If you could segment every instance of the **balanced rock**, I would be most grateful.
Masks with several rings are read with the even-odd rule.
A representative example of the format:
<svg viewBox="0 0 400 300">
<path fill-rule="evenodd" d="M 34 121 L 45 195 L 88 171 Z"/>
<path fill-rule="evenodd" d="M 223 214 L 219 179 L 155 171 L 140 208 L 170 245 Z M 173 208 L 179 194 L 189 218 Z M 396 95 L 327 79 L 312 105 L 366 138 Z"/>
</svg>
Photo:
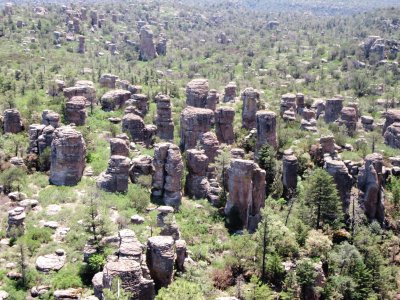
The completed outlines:
<svg viewBox="0 0 400 300">
<path fill-rule="evenodd" d="M 399 122 L 400 122 L 400 110 L 388 110 L 385 115 L 386 119 L 383 128 L 383 133 L 385 133 L 386 129 L 394 123 Z"/>
<path fill-rule="evenodd" d="M 145 125 L 143 118 L 138 115 L 134 113 L 128 113 L 123 116 L 122 122 L 122 130 L 130 135 L 132 139 L 132 141 L 137 142 L 143 143 L 147 147 L 153 144 L 154 138 L 158 128 L 154 125 Z"/>
<path fill-rule="evenodd" d="M 77 184 L 80 180 L 83 174 L 85 167 L 86 145 L 84 140 L 82 134 L 71 127 L 66 126 L 58 128 L 54 131 L 53 140 L 51 146 L 51 157 L 50 182 L 55 185 L 61 185 L 72 186 Z"/>
<path fill-rule="evenodd" d="M 235 112 L 234 108 L 230 107 L 221 107 L 216 110 L 215 115 L 216 134 L 218 139 L 220 143 L 229 144 L 233 144 L 235 139 L 233 128 L 233 124 L 235 113 Z"/>
<path fill-rule="evenodd" d="M 19 236 L 24 230 L 24 225 L 25 227 L 24 221 L 26 217 L 25 208 L 20 206 L 17 207 L 9 211 L 8 212 L 8 220 L 7 235 L 8 237 L 15 236 Z"/>
<path fill-rule="evenodd" d="M 127 157 L 118 155 L 113 155 L 110 159 L 106 172 L 101 173 L 97 181 L 97 186 L 102 189 L 109 192 L 117 192 L 122 193 L 127 191 L 128 189 L 129 175 L 130 161 Z"/>
<path fill-rule="evenodd" d="M 15 134 L 20 132 L 23 131 L 24 127 L 22 121 L 20 113 L 17 109 L 8 109 L 4 111 L 3 116 L 3 129 L 4 133 L 10 133 Z"/>
<path fill-rule="evenodd" d="M 181 114 L 180 122 L 181 126 L 180 132 L 181 140 L 181 147 L 182 151 L 195 148 L 202 134 L 210 131 L 213 121 L 214 115 L 213 111 L 209 109 L 199 108 L 189 106 L 184 109 Z"/>
<path fill-rule="evenodd" d="M 159 199 L 166 205 L 175 207 L 179 207 L 181 200 L 181 179 L 183 172 L 183 165 L 181 153 L 178 146 L 171 143 L 161 143 L 154 146 L 154 158 L 153 163 L 154 171 L 152 183 L 152 196 L 157 199 Z"/>
<path fill-rule="evenodd" d="M 66 122 L 71 124 L 72 123 L 76 125 L 77 126 L 81 126 L 85 124 L 86 118 L 86 98 L 82 96 L 74 96 L 66 103 L 65 112 L 65 116 Z"/>
<path fill-rule="evenodd" d="M 121 108 L 124 106 L 125 102 L 131 98 L 131 92 L 124 90 L 117 89 L 108 92 L 102 96 L 100 101 L 101 103 L 102 109 L 105 111 L 111 111 L 116 109 Z"/>
<path fill-rule="evenodd" d="M 157 108 L 157 114 L 155 123 L 157 127 L 157 134 L 161 140 L 172 141 L 174 137 L 174 125 L 172 117 L 172 112 L 170 96 L 160 94 L 155 97 Z"/>
<path fill-rule="evenodd" d="M 321 147 L 322 153 L 325 154 L 325 153 L 332 154 L 336 153 L 336 148 L 334 136 L 330 135 L 326 136 L 321 136 L 319 140 L 319 143 Z"/>
<path fill-rule="evenodd" d="M 86 98 L 88 102 L 87 104 L 89 104 L 93 103 L 96 99 L 96 91 L 94 85 L 92 81 L 82 80 L 75 82 L 75 86 L 66 88 L 65 87 L 63 91 L 65 98 L 70 99 L 75 96 L 82 96 Z"/>
<path fill-rule="evenodd" d="M 136 107 L 136 111 L 140 116 L 144 117 L 147 113 L 149 109 L 148 97 L 144 94 L 135 94 L 132 96 L 134 100 L 134 106 Z"/>
<path fill-rule="evenodd" d="M 361 116 L 361 123 L 365 131 L 373 131 L 375 127 L 374 124 L 374 118 L 370 116 Z"/>
<path fill-rule="evenodd" d="M 243 102 L 242 119 L 242 123 L 243 127 L 249 130 L 250 130 L 256 127 L 256 114 L 260 107 L 260 93 L 252 88 L 247 88 L 242 92 L 241 97 Z"/>
<path fill-rule="evenodd" d="M 186 177 L 185 190 L 185 194 L 190 197 L 197 199 L 204 199 L 207 197 L 209 189 L 209 184 L 207 176 L 208 166 L 208 158 L 202 150 L 191 149 L 186 152 L 187 158 L 187 163 L 188 173 Z"/>
<path fill-rule="evenodd" d="M 217 137 L 215 133 L 208 131 L 200 136 L 200 145 L 202 150 L 204 150 L 209 160 L 209 164 L 215 162 L 215 158 L 218 154 L 218 152 L 220 149 L 220 145 Z"/>
<path fill-rule="evenodd" d="M 292 94 L 288 93 L 290 94 L 286 94 L 282 95 L 280 105 L 280 115 L 283 116 L 285 112 L 291 109 L 294 113 L 295 112 L 297 111 L 296 102 L 296 95 Z"/>
<path fill-rule="evenodd" d="M 188 83 L 186 87 L 186 102 L 187 106 L 191 106 L 199 108 L 207 108 L 207 103 L 209 91 L 209 84 L 207 79 L 194 79 Z"/>
<path fill-rule="evenodd" d="M 235 159 L 231 161 L 228 171 L 228 184 L 229 196 L 225 211 L 229 214 L 233 207 L 237 209 L 241 223 L 249 232 L 254 232 L 261 218 L 261 208 L 264 207 L 265 199 L 265 180 L 266 172 L 260 168 L 257 164 L 252 161 L 248 160 Z"/>
</svg>

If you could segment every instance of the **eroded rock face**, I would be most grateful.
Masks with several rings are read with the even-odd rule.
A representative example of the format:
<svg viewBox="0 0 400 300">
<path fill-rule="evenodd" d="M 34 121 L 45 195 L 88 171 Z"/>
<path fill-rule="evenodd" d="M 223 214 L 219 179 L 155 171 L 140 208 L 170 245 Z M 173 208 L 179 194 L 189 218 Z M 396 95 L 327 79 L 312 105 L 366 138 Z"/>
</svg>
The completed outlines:
<svg viewBox="0 0 400 300">
<path fill-rule="evenodd" d="M 122 122 L 122 130 L 125 132 L 130 134 L 132 141 L 137 142 L 143 143 L 147 147 L 153 144 L 155 136 L 158 128 L 154 125 L 145 125 L 143 119 L 138 115 L 134 113 L 128 113 L 123 116 Z"/>
<path fill-rule="evenodd" d="M 361 123 L 365 131 L 373 131 L 375 127 L 374 122 L 374 118 L 370 116 L 368 116 L 364 115 L 366 116 L 361 116 Z"/>
<path fill-rule="evenodd" d="M 128 157 L 129 155 L 129 138 L 128 140 L 120 138 L 116 137 L 118 138 L 111 138 L 110 140 L 110 144 L 111 156 L 116 155 Z"/>
<path fill-rule="evenodd" d="M 386 117 L 385 123 L 383 127 L 383 133 L 385 133 L 387 128 L 393 124 L 393 123 L 400 122 L 400 110 L 388 110 L 386 114 L 385 113 Z"/>
<path fill-rule="evenodd" d="M 258 91 L 253 89 L 254 88 L 246 88 L 242 93 L 241 97 L 243 102 L 242 119 L 242 123 L 244 128 L 250 130 L 256 127 L 256 114 L 258 110 L 260 107 L 260 95 Z"/>
<path fill-rule="evenodd" d="M 191 149 L 186 152 L 187 158 L 187 163 L 188 173 L 186 177 L 185 194 L 192 198 L 199 199 L 205 199 L 207 196 L 210 188 L 207 176 L 208 166 L 208 158 L 202 150 Z"/>
<path fill-rule="evenodd" d="M 73 127 L 66 126 L 58 128 L 54 131 L 53 140 L 51 146 L 51 157 L 50 182 L 55 185 L 61 185 L 72 186 L 77 184 L 80 180 L 83 174 L 85 167 L 86 145 L 81 133 L 75 130 Z"/>
<path fill-rule="evenodd" d="M 225 91 L 223 101 L 226 102 L 234 102 L 236 97 L 236 94 L 237 86 L 235 82 L 231 82 L 226 85 L 225 87 Z"/>
<path fill-rule="evenodd" d="M 347 129 L 348 134 L 352 136 L 353 135 L 354 135 L 357 129 L 358 116 L 357 111 L 354 107 L 344 107 L 341 111 L 340 119 L 338 121 L 339 125 L 344 125 Z"/>
<path fill-rule="evenodd" d="M 284 189 L 284 192 L 285 196 L 292 196 L 296 190 L 297 184 L 298 159 L 297 158 L 293 153 L 293 151 L 289 150 L 290 151 L 285 151 L 283 158 L 283 176 L 282 181 Z"/>
<path fill-rule="evenodd" d="M 151 175 L 154 173 L 153 162 L 153 158 L 149 156 L 145 155 L 142 155 L 132 159 L 131 163 L 131 167 L 129 171 L 129 175 L 132 182 L 133 183 L 137 183 L 140 176 L 146 176 Z"/>
<path fill-rule="evenodd" d="M 197 108 L 189 106 L 182 111 L 180 120 L 181 128 L 180 137 L 181 135 L 181 147 L 182 151 L 195 148 L 202 134 L 210 131 L 212 124 L 214 116 L 213 111 L 209 109 Z"/>
<path fill-rule="evenodd" d="M 113 155 L 110 159 L 106 172 L 101 173 L 97 181 L 97 186 L 102 189 L 109 192 L 118 192 L 123 193 L 127 191 L 128 189 L 129 175 L 130 161 L 127 157 L 118 155 Z"/>
<path fill-rule="evenodd" d="M 48 254 L 41 256 L 38 257 L 36 261 L 36 269 L 41 272 L 47 273 L 51 271 L 58 271 L 63 267 L 66 262 L 66 256 L 64 250 L 59 250 L 61 251 L 56 251 L 56 253 Z"/>
<path fill-rule="evenodd" d="M 83 54 L 84 54 L 86 49 L 85 48 L 85 36 L 82 36 L 82 35 L 78 37 L 78 47 L 77 52 Z"/>
<path fill-rule="evenodd" d="M 130 99 L 131 97 L 131 92 L 130 92 L 126 90 L 122 90 L 116 89 L 118 90 L 113 90 L 108 92 L 102 96 L 100 101 L 101 103 L 102 109 L 105 111 L 111 111 L 120 108 L 122 108 L 126 101 Z"/>
<path fill-rule="evenodd" d="M 276 114 L 271 111 L 259 111 L 256 115 L 257 136 L 256 149 L 256 153 L 265 145 L 269 145 L 275 148 L 277 147 L 276 123 Z"/>
<path fill-rule="evenodd" d="M 331 123 L 336 121 L 340 116 L 341 112 L 343 108 L 343 98 L 339 97 L 334 98 L 326 100 L 325 105 L 325 122 L 327 123 Z"/>
<path fill-rule="evenodd" d="M 323 154 L 328 153 L 328 154 L 332 154 L 336 152 L 336 149 L 334 136 L 328 135 L 330 136 L 321 136 L 320 140 L 319 141 L 321 148 Z"/>
<path fill-rule="evenodd" d="M 4 111 L 3 116 L 3 129 L 4 133 L 10 133 L 15 134 L 20 132 L 24 130 L 23 126 L 21 116 L 18 110 L 16 109 L 8 109 Z"/>
<path fill-rule="evenodd" d="M 53 126 L 49 125 L 48 126 L 39 124 L 33 124 L 29 126 L 28 137 L 29 135 L 29 142 L 28 153 L 34 153 L 38 155 L 42 154 L 44 150 L 48 147 L 50 147 L 53 139 L 53 134 L 55 129 Z"/>
<path fill-rule="evenodd" d="M 25 225 L 24 221 L 26 217 L 25 208 L 20 206 L 8 211 L 8 217 L 7 236 L 9 237 L 16 236 L 14 237 L 18 236 L 24 232 L 24 229 Z"/>
<path fill-rule="evenodd" d="M 159 199 L 166 205 L 172 206 L 178 208 L 181 202 L 181 179 L 183 172 L 183 166 L 182 157 L 178 146 L 171 143 L 161 143 L 154 146 L 154 158 L 153 163 L 154 171 L 152 183 L 153 188 L 152 191 L 152 196 L 157 199 Z"/>
<path fill-rule="evenodd" d="M 155 283 L 156 289 L 168 286 L 172 281 L 173 270 L 175 261 L 175 250 L 174 241 L 172 237 L 168 236 L 155 236 L 149 238 L 147 244 L 147 249 L 146 258 L 147 264 L 149 268 L 151 277 L 152 277 Z"/>
<path fill-rule="evenodd" d="M 397 123 L 394 123 L 387 128 L 385 134 L 384 133 L 385 143 L 388 145 L 393 148 L 395 148 L 400 149 L 400 122 L 395 122 Z"/>
<path fill-rule="evenodd" d="M 205 133 L 200 136 L 200 144 L 201 148 L 205 151 L 205 153 L 209 159 L 210 164 L 211 163 L 215 162 L 215 158 L 218 154 L 219 148 L 220 150 L 220 145 L 218 140 L 216 134 L 210 131 Z"/>
<path fill-rule="evenodd" d="M 75 86 L 66 88 L 65 87 L 63 91 L 65 98 L 70 99 L 75 96 L 82 96 L 86 98 L 88 102 L 87 105 L 90 105 L 90 103 L 94 103 L 96 99 L 96 91 L 93 82 L 85 80 L 80 80 L 75 83 Z"/>
<path fill-rule="evenodd" d="M 168 41 L 166 37 L 162 35 L 158 38 L 158 41 L 156 45 L 156 51 L 158 55 L 160 55 L 165 56 L 167 53 L 167 43 Z"/>
<path fill-rule="evenodd" d="M 218 139 L 220 143 L 229 144 L 233 144 L 235 139 L 233 128 L 233 124 L 235 113 L 234 108 L 230 107 L 221 107 L 216 110 L 215 115 L 216 134 Z"/>
<path fill-rule="evenodd" d="M 207 108 L 207 103 L 209 91 L 209 84 L 207 79 L 194 79 L 188 83 L 186 87 L 186 105 L 191 106 L 199 108 Z"/>
<path fill-rule="evenodd" d="M 367 216 L 370 220 L 375 219 L 382 224 L 384 221 L 384 193 L 382 184 L 383 166 L 383 159 L 382 154 L 374 153 L 366 156 L 364 166 L 359 169 L 358 183 L 358 187 L 362 193 L 361 196 L 363 200 L 363 204 L 365 212 Z"/>
<path fill-rule="evenodd" d="M 353 181 L 352 176 L 348 173 L 348 169 L 343 161 L 339 160 L 326 159 L 324 167 L 329 174 L 333 177 L 337 187 L 341 199 L 344 212 L 347 212 L 350 202 L 351 192 Z"/>
<path fill-rule="evenodd" d="M 146 25 L 140 28 L 140 43 L 139 47 L 140 53 L 139 59 L 145 61 L 149 61 L 157 57 L 157 54 L 155 45 L 153 39 L 153 33 L 150 27 Z"/>
<path fill-rule="evenodd" d="M 172 118 L 172 114 L 171 101 L 169 96 L 158 94 L 155 99 L 157 104 L 157 116 L 155 121 L 157 128 L 157 134 L 160 138 L 160 139 L 168 141 L 172 141 L 174 137 L 174 124 Z"/>
<path fill-rule="evenodd" d="M 106 87 L 111 89 L 115 89 L 116 87 L 116 83 L 119 78 L 118 76 L 111 74 L 104 74 L 100 77 L 99 82 L 99 83 L 102 87 Z"/>
<path fill-rule="evenodd" d="M 47 126 L 50 125 L 54 128 L 58 128 L 60 124 L 59 125 L 60 119 L 60 115 L 57 113 L 53 111 L 49 110 L 44 110 L 42 113 L 42 124 Z"/>
<path fill-rule="evenodd" d="M 66 103 L 65 112 L 65 116 L 66 122 L 71 124 L 72 123 L 78 126 L 81 126 L 85 124 L 86 118 L 86 98 L 81 96 L 74 96 Z"/>
<path fill-rule="evenodd" d="M 132 96 L 134 100 L 134 104 L 136 108 L 136 112 L 141 116 L 144 117 L 147 113 L 149 109 L 148 99 L 147 95 L 141 94 L 135 94 Z"/>
<path fill-rule="evenodd" d="M 301 93 L 297 93 L 296 96 L 296 101 L 297 113 L 301 115 L 303 114 L 303 111 L 305 107 L 305 98 L 304 94 Z"/>
<path fill-rule="evenodd" d="M 245 228 L 250 232 L 254 232 L 256 229 L 258 224 L 261 219 L 260 211 L 263 206 L 264 208 L 265 198 L 265 179 L 266 173 L 257 164 L 249 160 L 233 159 L 228 170 L 228 174 L 229 182 L 228 180 L 229 199 L 225 210 L 235 206 L 238 211 L 241 223 L 243 224 L 243 228 Z"/>
<path fill-rule="evenodd" d="M 297 110 L 296 101 L 296 95 L 292 94 L 289 93 L 289 94 L 282 95 L 280 105 L 280 111 L 281 117 L 287 111 L 291 109 L 294 112 L 298 111 Z"/>
</svg>

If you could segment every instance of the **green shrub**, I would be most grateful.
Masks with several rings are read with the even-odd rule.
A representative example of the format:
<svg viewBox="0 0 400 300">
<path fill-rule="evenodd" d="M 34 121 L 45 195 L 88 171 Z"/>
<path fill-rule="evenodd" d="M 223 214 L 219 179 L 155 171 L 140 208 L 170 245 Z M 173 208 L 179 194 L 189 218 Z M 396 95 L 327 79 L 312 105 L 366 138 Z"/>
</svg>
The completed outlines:
<svg viewBox="0 0 400 300">
<path fill-rule="evenodd" d="M 54 289 L 62 289 L 75 288 L 82 287 L 83 283 L 80 276 L 79 277 L 79 272 L 80 268 L 76 264 L 74 265 L 69 265 L 65 266 L 52 277 L 51 284 Z"/>
<path fill-rule="evenodd" d="M 52 239 L 51 234 L 52 236 L 52 232 L 51 229 L 47 228 L 40 228 L 34 227 L 32 226 L 27 229 L 24 236 L 23 235 L 22 240 L 32 255 L 44 244 L 49 243 Z"/>
</svg>

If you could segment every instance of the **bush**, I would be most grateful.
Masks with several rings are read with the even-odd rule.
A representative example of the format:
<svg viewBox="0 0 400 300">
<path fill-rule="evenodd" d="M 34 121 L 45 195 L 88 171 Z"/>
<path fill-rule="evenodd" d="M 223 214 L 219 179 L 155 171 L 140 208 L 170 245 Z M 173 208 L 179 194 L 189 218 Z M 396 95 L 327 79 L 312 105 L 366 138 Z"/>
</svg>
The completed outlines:
<svg viewBox="0 0 400 300">
<path fill-rule="evenodd" d="M 305 243 L 305 248 L 306 248 L 309 255 L 313 257 L 326 256 L 328 252 L 332 247 L 332 242 L 329 238 L 329 237 L 325 235 L 321 232 L 316 230 L 311 230 L 309 233 Z"/>
<path fill-rule="evenodd" d="M 221 290 L 225 290 L 231 286 L 235 285 L 235 279 L 232 272 L 231 268 L 227 267 L 229 268 L 222 269 L 218 269 L 214 270 L 212 277 L 213 281 L 215 287 Z"/>
<path fill-rule="evenodd" d="M 62 289 L 75 288 L 82 287 L 83 283 L 80 276 L 79 277 L 79 272 L 80 268 L 78 266 L 74 265 L 68 265 L 66 266 L 56 273 L 52 279 L 52 284 L 51 284 L 54 289 Z"/>
<path fill-rule="evenodd" d="M 51 234 L 52 236 L 52 232 L 51 229 L 47 228 L 30 227 L 26 230 L 25 234 L 22 239 L 32 256 L 36 251 L 36 250 L 40 248 L 42 244 L 44 244 L 49 243 L 52 239 Z"/>
<path fill-rule="evenodd" d="M 206 299 L 203 295 L 200 285 L 182 279 L 178 279 L 171 283 L 167 288 L 160 289 L 158 294 L 155 299 L 158 300 L 170 300 L 174 299 L 185 300 L 204 300 Z"/>
</svg>

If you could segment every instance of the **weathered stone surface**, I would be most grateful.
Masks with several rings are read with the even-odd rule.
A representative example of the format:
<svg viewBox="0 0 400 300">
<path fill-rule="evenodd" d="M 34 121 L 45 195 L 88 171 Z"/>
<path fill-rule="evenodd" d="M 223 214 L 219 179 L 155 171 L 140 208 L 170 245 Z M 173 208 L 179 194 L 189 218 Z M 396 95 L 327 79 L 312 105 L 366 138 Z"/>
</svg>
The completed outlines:
<svg viewBox="0 0 400 300">
<path fill-rule="evenodd" d="M 138 181 L 139 176 L 143 176 L 152 175 L 154 171 L 153 164 L 153 158 L 149 156 L 145 155 L 142 155 L 132 159 L 131 163 L 131 167 L 129 171 L 129 175 L 132 183 L 137 183 Z"/>
<path fill-rule="evenodd" d="M 323 154 L 328 153 L 328 154 L 332 154 L 336 152 L 336 149 L 334 136 L 328 135 L 330 136 L 321 136 L 320 140 L 319 141 L 321 148 Z"/>
<path fill-rule="evenodd" d="M 239 148 L 234 148 L 230 150 L 231 155 L 232 159 L 244 159 L 245 153 L 245 151 L 243 149 Z"/>
<path fill-rule="evenodd" d="M 54 129 L 59 127 L 60 126 L 59 121 L 60 123 L 60 115 L 57 113 L 53 111 L 49 110 L 44 110 L 42 113 L 42 124 L 46 126 L 52 126 Z"/>
<path fill-rule="evenodd" d="M 116 155 L 118 155 L 128 157 L 129 155 L 129 140 L 127 140 L 120 138 L 111 138 L 110 140 L 110 144 L 111 156 Z"/>
<path fill-rule="evenodd" d="M 305 109 L 305 98 L 304 94 L 301 93 L 297 93 L 296 96 L 296 101 L 297 113 L 301 115 L 303 114 L 303 110 Z"/>
<path fill-rule="evenodd" d="M 54 97 L 60 95 L 65 87 L 65 82 L 62 80 L 57 79 L 50 81 L 47 92 L 49 95 L 50 96 Z"/>
<path fill-rule="evenodd" d="M 83 54 L 84 54 L 86 50 L 85 47 L 85 36 L 80 35 L 78 38 L 78 48 L 77 52 Z"/>
<path fill-rule="evenodd" d="M 291 109 L 285 111 L 282 116 L 282 117 L 285 122 L 289 122 L 297 120 L 296 119 L 296 114 L 293 108 L 289 108 Z"/>
<path fill-rule="evenodd" d="M 150 27 L 146 25 L 146 26 L 141 26 L 139 36 L 140 34 L 140 43 L 139 47 L 140 53 L 139 59 L 145 61 L 149 61 L 157 57 L 157 54 L 155 45 L 153 39 L 153 33 Z"/>
<path fill-rule="evenodd" d="M 155 123 L 157 127 L 157 134 L 160 138 L 160 139 L 168 141 L 172 141 L 174 137 L 174 125 L 172 117 L 172 112 L 170 96 L 160 94 L 155 97 L 157 108 L 157 115 Z"/>
<path fill-rule="evenodd" d="M 172 237 L 168 236 L 155 236 L 149 238 L 147 244 L 147 249 L 146 258 L 147 264 L 149 268 L 151 277 L 152 277 L 155 283 L 156 289 L 168 286 L 172 281 L 173 270 L 175 261 L 175 252 L 174 241 Z"/>
<path fill-rule="evenodd" d="M 70 99 L 75 96 L 82 96 L 86 98 L 88 102 L 87 105 L 90 105 L 90 103 L 94 103 L 96 99 L 96 91 L 94 85 L 92 81 L 82 80 L 75 82 L 75 86 L 66 88 L 63 90 L 64 96 L 68 99 Z"/>
<path fill-rule="evenodd" d="M 382 155 L 377 153 L 366 155 L 364 167 L 359 168 L 358 187 L 362 193 L 361 195 L 365 212 L 367 216 L 370 220 L 376 219 L 378 222 L 383 223 L 384 221 L 384 193 L 382 183 L 383 163 L 383 159 Z"/>
<path fill-rule="evenodd" d="M 218 154 L 219 148 L 220 150 L 220 145 L 218 140 L 216 134 L 210 131 L 200 135 L 200 144 L 201 148 L 205 151 L 205 153 L 209 159 L 209 163 L 211 163 L 215 162 L 215 158 Z"/>
<path fill-rule="evenodd" d="M 214 111 L 216 110 L 217 103 L 219 103 L 219 97 L 220 97 L 216 90 L 212 89 L 211 89 L 208 94 L 207 100 L 206 103 L 206 107 L 204 108 L 210 109 Z"/>
<path fill-rule="evenodd" d="M 348 169 L 343 161 L 338 160 L 326 159 L 324 167 L 329 174 L 333 177 L 336 184 L 339 195 L 341 199 L 344 212 L 347 212 L 350 203 L 351 191 L 353 182 L 352 177 L 348 172 Z"/>
<path fill-rule="evenodd" d="M 316 99 L 313 103 L 311 108 L 316 112 L 316 118 L 319 119 L 319 117 L 324 116 L 325 112 L 325 101 L 324 101 L 321 99 Z"/>
<path fill-rule="evenodd" d="M 48 147 L 50 147 L 53 139 L 54 127 L 50 125 L 47 126 L 39 124 L 33 124 L 29 126 L 28 134 L 29 140 L 28 154 L 29 153 L 34 153 L 38 155 L 39 155 Z"/>
<path fill-rule="evenodd" d="M 365 131 L 373 131 L 375 127 L 374 122 L 374 118 L 370 116 L 361 116 L 361 122 L 363 127 Z"/>
<path fill-rule="evenodd" d="M 285 151 L 283 158 L 283 176 L 282 181 L 284 189 L 284 192 L 285 196 L 293 196 L 297 186 L 297 180 L 298 162 L 297 158 L 293 153 L 293 151 L 289 150 L 291 151 Z"/>
<path fill-rule="evenodd" d="M 384 134 L 385 142 L 385 144 L 389 145 L 390 147 L 400 149 L 400 122 L 395 122 L 397 123 L 394 123 L 387 128 Z"/>
<path fill-rule="evenodd" d="M 129 175 L 130 161 L 127 157 L 118 155 L 113 155 L 110 159 L 106 172 L 101 173 L 97 181 L 97 186 L 102 189 L 109 192 L 120 192 L 122 193 L 127 191 L 128 189 Z"/>
<path fill-rule="evenodd" d="M 80 180 L 83 174 L 85 167 L 86 146 L 82 134 L 71 127 L 67 126 L 58 128 L 54 131 L 53 140 L 51 146 L 51 157 L 50 182 L 55 185 L 63 185 L 72 186 L 77 184 Z"/>
<path fill-rule="evenodd" d="M 175 241 L 176 253 L 176 263 L 175 263 L 177 271 L 184 271 L 184 263 L 187 257 L 188 257 L 187 250 L 187 246 L 185 240 L 177 240 Z"/>
<path fill-rule="evenodd" d="M 78 126 L 81 126 L 85 124 L 86 118 L 86 98 L 81 96 L 74 96 L 66 103 L 65 112 L 65 119 L 67 123 L 72 123 Z"/>
<path fill-rule="evenodd" d="M 83 293 L 83 290 L 80 288 L 68 288 L 70 289 L 62 290 L 58 290 L 54 291 L 53 295 L 55 300 L 80 300 Z"/>
<path fill-rule="evenodd" d="M 15 134 L 20 132 L 24 129 L 20 113 L 17 109 L 8 109 L 4 111 L 3 116 L 2 124 L 4 133 L 10 133 Z"/>
<path fill-rule="evenodd" d="M 165 56 L 167 53 L 167 42 L 168 42 L 167 38 L 163 35 L 161 35 L 158 39 L 156 46 L 156 51 L 158 55 L 160 55 Z"/>
<path fill-rule="evenodd" d="M 60 251 L 60 252 L 49 254 L 47 254 L 43 256 L 39 256 L 36 261 L 36 268 L 38 271 L 47 273 L 51 271 L 58 271 L 63 267 L 66 262 L 66 257 L 65 253 Z"/>
<path fill-rule="evenodd" d="M 207 79 L 194 79 L 188 83 L 186 87 L 186 105 L 191 106 L 199 108 L 206 108 L 207 106 L 207 102 L 209 90 L 209 84 Z"/>
<path fill-rule="evenodd" d="M 242 119 L 242 123 L 243 127 L 249 130 L 250 130 L 256 127 L 256 114 L 260 107 L 260 95 L 258 91 L 253 89 L 254 88 L 247 88 L 242 92 L 241 97 L 243 102 Z"/>
<path fill-rule="evenodd" d="M 147 113 L 149 109 L 148 99 L 147 95 L 143 94 L 134 94 L 132 96 L 134 100 L 134 104 L 136 108 L 137 113 L 141 116 L 144 117 Z"/>
<path fill-rule="evenodd" d="M 354 135 L 357 129 L 358 116 L 357 113 L 356 109 L 352 107 L 344 107 L 341 111 L 340 117 L 338 120 L 338 124 L 340 125 L 344 125 L 347 129 L 348 135 L 353 136 Z"/>
<path fill-rule="evenodd" d="M 383 128 L 383 134 L 385 133 L 387 128 L 393 124 L 393 123 L 400 122 L 400 110 L 388 110 L 385 115 L 386 119 Z"/>
<path fill-rule="evenodd" d="M 225 89 L 223 100 L 223 102 L 234 102 L 236 97 L 236 93 L 237 86 L 235 82 L 231 82 L 226 85 L 224 91 Z"/>
<path fill-rule="evenodd" d="M 122 108 L 126 101 L 130 99 L 131 97 L 131 92 L 130 92 L 126 90 L 122 90 L 116 89 L 118 90 L 113 90 L 108 92 L 102 96 L 100 101 L 101 103 L 102 109 L 105 111 L 111 111 L 120 108 Z"/>
<path fill-rule="evenodd" d="M 336 121 L 340 116 L 340 114 L 343 108 L 343 103 L 344 101 L 342 97 L 337 97 L 335 98 L 326 100 L 325 105 L 325 114 L 324 118 L 326 123 L 331 123 Z"/>
<path fill-rule="evenodd" d="M 19 236 L 19 233 L 23 233 L 24 231 L 24 225 L 25 227 L 24 221 L 26 217 L 25 208 L 20 206 L 17 207 L 9 211 L 8 212 L 8 218 L 7 235 L 8 237 L 15 236 Z"/>
<path fill-rule="evenodd" d="M 383 60 L 385 55 L 385 40 L 378 36 L 369 36 L 364 42 L 360 44 L 360 46 L 364 52 L 365 57 L 368 58 L 372 56 L 373 55 L 375 55 L 378 60 Z"/>
<path fill-rule="evenodd" d="M 206 198 L 210 188 L 207 176 L 208 166 L 209 161 L 207 155 L 201 150 L 191 149 L 186 152 L 187 158 L 187 163 L 188 173 L 186 177 L 185 190 L 185 194 L 191 198 L 200 199 L 204 199 Z"/>
<path fill-rule="evenodd" d="M 301 127 L 299 127 L 303 130 L 314 132 L 318 131 L 317 130 L 316 112 L 312 109 L 310 109 L 304 108 L 302 112 L 303 118 L 301 121 Z"/>
<path fill-rule="evenodd" d="M 272 147 L 277 148 L 276 121 L 276 117 L 277 117 L 275 113 L 271 111 L 259 111 L 256 115 L 257 136 L 256 147 L 256 155 L 260 149 L 265 145 L 269 145 Z"/>
<path fill-rule="evenodd" d="M 288 93 L 290 94 L 286 94 L 282 95 L 280 105 L 280 115 L 283 116 L 285 112 L 291 109 L 292 109 L 293 113 L 297 111 L 296 100 L 296 95 L 292 94 Z"/>
<path fill-rule="evenodd" d="M 100 77 L 99 82 L 100 86 L 105 87 L 112 89 L 115 89 L 116 87 L 116 83 L 119 78 L 118 76 L 111 74 L 104 74 Z"/>
<path fill-rule="evenodd" d="M 181 114 L 180 122 L 181 126 L 180 130 L 181 142 L 181 147 L 182 151 L 195 148 L 202 134 L 210 131 L 214 116 L 213 111 L 209 109 L 197 108 L 189 106 L 184 109 Z"/>
<path fill-rule="evenodd" d="M 240 220 L 244 228 L 246 228 L 250 233 L 255 231 L 258 223 L 261 219 L 260 211 L 263 206 L 264 208 L 265 198 L 265 179 L 266 173 L 255 162 L 247 160 L 233 159 L 228 170 L 228 176 L 229 180 L 228 182 L 229 198 L 225 209 L 228 214 L 231 207 L 236 207 L 238 211 Z"/>
<path fill-rule="evenodd" d="M 221 107 L 216 110 L 215 115 L 216 134 L 218 139 L 220 143 L 229 144 L 233 144 L 235 139 L 233 128 L 233 124 L 235 113 L 235 112 L 234 108 L 230 107 Z"/>
<path fill-rule="evenodd" d="M 179 207 L 181 200 L 181 179 L 183 172 L 183 166 L 182 157 L 178 146 L 171 143 L 161 143 L 154 146 L 154 158 L 153 163 L 154 171 L 152 183 L 153 188 L 152 193 L 152 197 L 159 199 L 166 205 L 175 207 Z"/>
<path fill-rule="evenodd" d="M 128 113 L 123 116 L 122 122 L 122 130 L 131 135 L 132 141 L 137 142 L 143 143 L 147 147 L 153 144 L 155 136 L 158 128 L 154 125 L 145 125 L 143 118 L 138 115 L 134 113 Z"/>
</svg>

